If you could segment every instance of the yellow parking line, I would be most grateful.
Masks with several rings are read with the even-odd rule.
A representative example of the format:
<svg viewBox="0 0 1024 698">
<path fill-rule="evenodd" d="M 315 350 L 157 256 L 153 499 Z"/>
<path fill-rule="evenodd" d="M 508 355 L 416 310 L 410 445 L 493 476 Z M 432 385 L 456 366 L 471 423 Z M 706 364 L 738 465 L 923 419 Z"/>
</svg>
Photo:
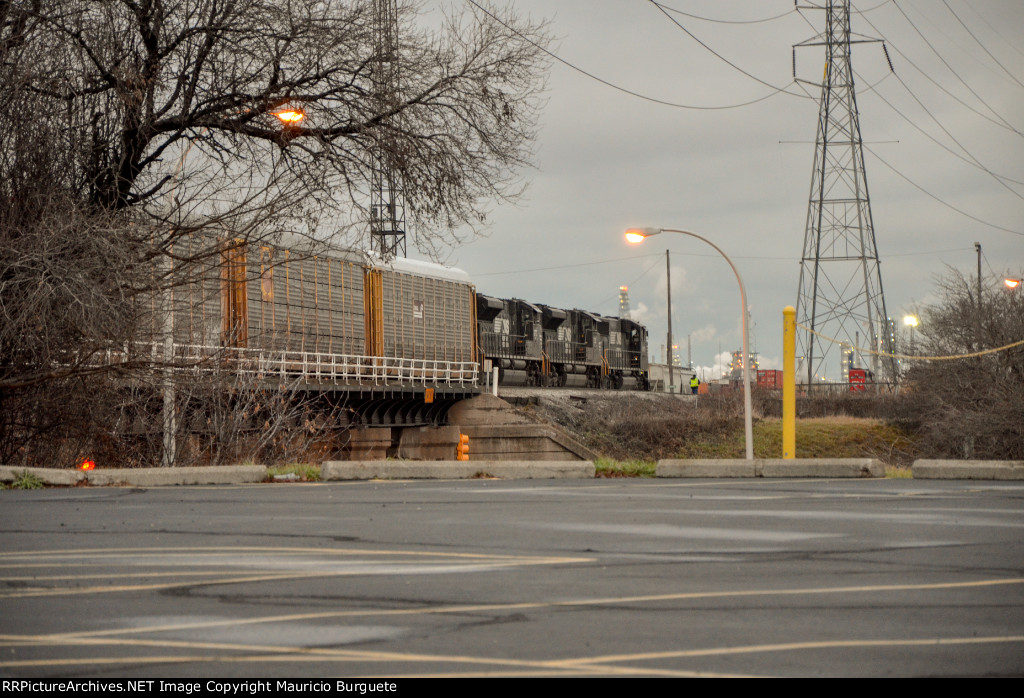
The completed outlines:
<svg viewBox="0 0 1024 698">
<path fill-rule="evenodd" d="M 844 587 L 691 592 L 623 597 L 590 598 L 549 601 L 455 605 L 423 608 L 385 609 L 366 609 L 280 615 L 238 619 L 226 619 L 143 627 L 115 628 L 106 630 L 56 634 L 40 636 L 56 642 L 67 639 L 188 630 L 310 620 L 362 617 L 385 617 L 529 610 L 548 608 L 632 604 L 649 602 L 697 600 L 721 598 L 813 595 L 940 590 L 963 589 L 1024 583 L 1024 578 L 962 582 L 854 586 Z M 2 636 L 9 641 L 17 636 Z"/>
</svg>

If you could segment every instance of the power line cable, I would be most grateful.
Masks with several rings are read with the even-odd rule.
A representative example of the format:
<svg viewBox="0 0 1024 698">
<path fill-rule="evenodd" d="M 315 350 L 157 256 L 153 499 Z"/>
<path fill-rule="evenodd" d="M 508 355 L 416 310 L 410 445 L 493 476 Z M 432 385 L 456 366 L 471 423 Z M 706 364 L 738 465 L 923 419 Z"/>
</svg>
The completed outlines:
<svg viewBox="0 0 1024 698">
<path fill-rule="evenodd" d="M 1024 136 L 1019 130 L 1014 127 L 978 94 L 959 74 L 933 45 L 904 11 L 896 0 L 893 0 L 893 5 L 907 21 L 918 35 L 939 59 L 942 63 L 968 90 L 973 95 L 995 116 L 1010 130 L 1020 135 Z"/>
<path fill-rule="evenodd" d="M 965 354 L 927 356 L 902 354 L 877 350 L 864 347 L 851 347 L 856 351 L 880 356 L 906 360 L 927 360 L 931 361 L 946 360 L 953 360 L 978 357 L 1003 351 L 1019 346 L 1024 345 L 1024 339 L 998 347 Z M 850 347 L 849 343 L 826 335 L 802 324 L 797 321 L 796 326 L 834 344 Z"/>
<path fill-rule="evenodd" d="M 671 12 L 694 19 L 711 23 L 741 25 L 763 23 L 773 21 L 789 15 L 796 11 L 795 7 L 783 13 L 769 17 L 751 20 L 726 20 L 711 18 L 685 12 L 681 10 L 664 5 L 659 5 L 664 9 Z"/>
<path fill-rule="evenodd" d="M 1024 56 L 1024 52 L 1012 41 L 1008 40 L 999 30 L 999 29 L 990 22 L 982 15 L 977 10 L 972 2 L 968 2 L 967 5 L 970 10 L 998 36 L 1012 49 L 1020 55 Z"/>
<path fill-rule="evenodd" d="M 959 155 L 926 132 L 906 116 L 874 89 L 878 82 L 868 88 L 909 123 L 938 145 L 957 157 L 985 171 L 1016 196 L 1023 198 L 1020 194 L 1006 184 L 1004 180 L 1019 184 L 1024 183 L 1006 176 L 991 171 L 981 163 L 947 130 L 910 89 L 900 76 L 896 74 L 898 81 L 914 99 L 968 156 L 973 159 L 974 163 Z M 975 221 L 997 229 L 1019 235 L 1024 235 L 1024 233 L 994 224 L 972 215 L 950 204 L 912 180 L 886 161 L 882 157 L 865 145 L 866 149 L 887 167 L 900 177 L 925 194 L 945 206 Z M 892 44 L 870 20 L 865 19 L 875 32 L 885 40 L 903 58 L 923 75 L 934 83 L 938 84 L 903 53 L 899 48 Z M 960 100 L 943 88 L 945 92 L 980 116 L 1002 127 L 1002 125 L 995 122 L 989 117 L 979 112 Z M 813 28 L 813 24 L 801 13 L 801 17 Z M 809 92 L 800 82 L 800 86 L 809 97 Z"/>
<path fill-rule="evenodd" d="M 603 264 L 620 262 L 625 260 L 642 259 L 660 255 L 660 253 L 648 253 L 650 254 L 637 255 L 626 257 L 618 257 L 610 259 L 579 263 L 518 270 L 507 270 L 496 272 L 487 272 L 474 274 L 473 276 L 490 276 L 548 271 L 589 266 L 594 266 Z"/>
<path fill-rule="evenodd" d="M 656 253 L 652 255 L 643 255 L 646 256 L 656 256 L 660 259 L 656 260 L 644 270 L 641 274 L 631 281 L 627 282 L 626 286 L 631 286 L 644 277 L 660 263 L 662 255 L 661 253 Z M 600 301 L 600 303 L 595 303 L 590 307 L 599 307 L 605 303 L 613 300 L 618 297 L 617 293 L 605 298 Z"/>
<path fill-rule="evenodd" d="M 875 157 L 880 162 L 901 178 L 920 191 L 944 206 L 974 221 L 995 229 L 1017 235 L 1024 236 L 1024 232 L 1005 227 L 982 219 L 967 212 L 947 202 L 938 196 L 932 193 L 912 180 L 884 159 L 868 146 L 862 146 Z"/>
<path fill-rule="evenodd" d="M 781 92 L 793 95 L 784 88 L 776 88 L 772 86 L 774 91 L 762 96 L 745 102 L 713 106 L 686 104 L 661 99 L 639 93 L 606 80 L 562 58 L 545 47 L 535 42 L 503 21 L 474 0 L 464 0 L 468 3 L 541 51 L 557 62 L 591 79 L 619 92 L 647 101 L 669 107 L 693 110 L 704 110 L 708 111 L 732 109 L 748 106 L 768 99 Z"/>
<path fill-rule="evenodd" d="M 995 63 L 1015 82 L 1022 87 L 1024 87 L 1024 82 L 1022 82 L 998 60 L 978 38 L 950 6 L 947 0 L 941 0 L 947 9 L 970 36 Z"/>
<path fill-rule="evenodd" d="M 852 9 L 855 14 L 864 14 L 873 11 L 882 7 L 893 0 L 882 0 L 884 1 L 870 8 L 863 10 L 858 10 L 855 8 Z"/>
<path fill-rule="evenodd" d="M 1018 135 L 1024 135 L 1012 127 L 998 121 L 980 111 L 960 98 L 931 76 L 919 66 L 895 44 L 889 39 L 868 19 L 863 19 L 885 42 L 891 48 L 912 67 L 945 94 L 965 108 L 997 126 L 1010 131 Z"/>
<path fill-rule="evenodd" d="M 784 92 L 790 95 L 800 97 L 800 95 L 790 92 L 784 89 L 790 85 L 780 88 L 750 73 L 731 61 L 721 54 L 716 51 L 696 36 L 672 16 L 669 13 L 657 0 L 647 0 L 652 4 L 674 24 L 706 50 L 737 71 L 763 85 L 770 87 L 778 92 Z"/>
<path fill-rule="evenodd" d="M 948 137 L 962 150 L 965 155 L 961 155 L 931 135 L 894 105 L 872 86 L 869 90 L 874 92 L 876 96 L 919 132 L 955 157 L 988 174 L 1002 186 L 1019 198 L 1024 199 L 1024 195 L 1009 186 L 1007 182 L 1024 185 L 1024 181 L 1019 180 L 994 172 L 986 166 L 965 147 L 943 124 L 938 118 L 917 96 L 903 80 L 901 76 L 894 71 L 892 73 L 900 84 L 921 108 Z"/>
</svg>

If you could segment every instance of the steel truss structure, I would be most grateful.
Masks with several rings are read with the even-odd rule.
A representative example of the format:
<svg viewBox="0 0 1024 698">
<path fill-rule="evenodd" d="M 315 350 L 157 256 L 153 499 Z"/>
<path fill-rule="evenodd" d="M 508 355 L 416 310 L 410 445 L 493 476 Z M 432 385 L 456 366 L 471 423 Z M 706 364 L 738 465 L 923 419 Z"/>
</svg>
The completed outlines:
<svg viewBox="0 0 1024 698">
<path fill-rule="evenodd" d="M 798 327 L 798 376 L 805 375 L 808 385 L 835 377 L 845 379 L 849 368 L 868 360 L 877 381 L 890 382 L 897 378 L 893 342 L 891 326 L 887 316 L 866 176 L 851 60 L 851 44 L 863 41 L 850 39 L 850 0 L 828 0 L 821 9 L 825 10 L 826 26 L 824 33 L 798 46 L 825 46 L 826 56 L 821 92 L 815 154 L 802 256 L 797 313 L 797 323 L 838 341 L 840 345 Z M 862 357 L 852 348 L 860 346 L 880 353 Z"/>
<path fill-rule="evenodd" d="M 389 124 L 383 122 L 380 127 L 381 134 L 377 139 L 374 168 L 372 173 L 370 219 L 371 249 L 383 260 L 406 256 L 406 224 L 404 191 L 400 177 L 393 166 L 394 150 L 387 135 Z M 396 0 L 374 0 L 375 42 L 375 55 L 372 68 L 373 85 L 378 113 L 385 114 L 393 107 L 398 98 L 399 72 L 397 56 L 397 9 Z"/>
</svg>

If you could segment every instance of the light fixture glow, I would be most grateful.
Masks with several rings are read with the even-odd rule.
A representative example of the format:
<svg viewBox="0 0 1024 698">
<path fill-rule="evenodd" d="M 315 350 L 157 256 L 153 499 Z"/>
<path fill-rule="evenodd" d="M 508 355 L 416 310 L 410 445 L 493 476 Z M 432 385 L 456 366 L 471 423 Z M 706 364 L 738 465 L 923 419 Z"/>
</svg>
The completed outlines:
<svg viewBox="0 0 1024 698">
<path fill-rule="evenodd" d="M 285 110 L 280 112 L 275 112 L 274 114 L 278 119 L 287 124 L 296 124 L 305 118 L 305 114 L 298 110 Z"/>
<path fill-rule="evenodd" d="M 1006 287 L 1012 289 L 1016 289 L 1021 283 L 1021 279 L 1005 278 L 1004 283 Z"/>
</svg>

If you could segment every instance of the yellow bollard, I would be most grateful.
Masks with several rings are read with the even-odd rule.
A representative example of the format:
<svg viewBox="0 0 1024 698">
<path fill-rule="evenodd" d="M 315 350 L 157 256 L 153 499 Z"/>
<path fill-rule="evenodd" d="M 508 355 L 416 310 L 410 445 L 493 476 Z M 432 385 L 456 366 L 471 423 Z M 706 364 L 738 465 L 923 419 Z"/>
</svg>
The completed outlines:
<svg viewBox="0 0 1024 698">
<path fill-rule="evenodd" d="M 795 349 L 796 311 L 794 307 L 788 305 L 783 311 L 784 318 L 783 351 L 783 390 L 782 411 L 783 459 L 795 459 L 795 408 L 796 404 L 795 377 Z"/>
</svg>

